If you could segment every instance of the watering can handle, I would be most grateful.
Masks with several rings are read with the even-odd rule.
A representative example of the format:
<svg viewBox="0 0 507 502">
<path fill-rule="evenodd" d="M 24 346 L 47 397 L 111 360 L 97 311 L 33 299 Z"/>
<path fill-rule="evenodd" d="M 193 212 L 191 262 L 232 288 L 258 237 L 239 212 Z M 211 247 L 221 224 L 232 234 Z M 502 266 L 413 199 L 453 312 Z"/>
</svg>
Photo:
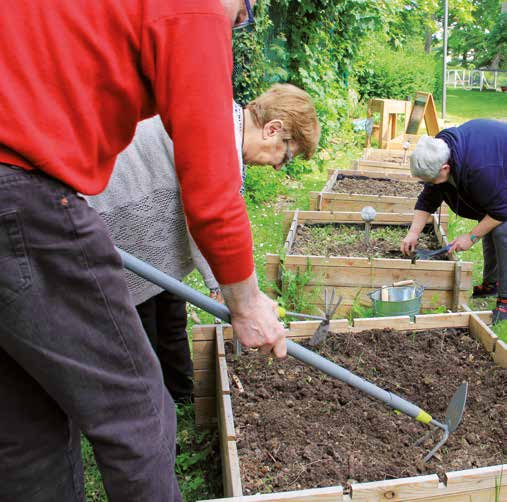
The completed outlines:
<svg viewBox="0 0 507 502">
<path fill-rule="evenodd" d="M 395 282 L 391 285 L 394 287 L 404 286 L 413 285 L 415 284 L 414 280 L 405 280 L 401 281 Z"/>
</svg>

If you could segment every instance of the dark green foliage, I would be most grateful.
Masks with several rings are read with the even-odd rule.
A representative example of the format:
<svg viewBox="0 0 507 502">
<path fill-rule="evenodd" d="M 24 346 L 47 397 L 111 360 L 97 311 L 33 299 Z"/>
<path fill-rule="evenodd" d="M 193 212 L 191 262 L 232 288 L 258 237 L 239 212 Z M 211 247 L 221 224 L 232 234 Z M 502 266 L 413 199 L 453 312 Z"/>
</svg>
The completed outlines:
<svg viewBox="0 0 507 502">
<path fill-rule="evenodd" d="M 290 82 L 303 88 L 314 98 L 322 129 L 321 146 L 327 147 L 330 139 L 340 130 L 348 114 L 348 72 L 364 34 L 380 25 L 379 9 L 380 4 L 374 0 L 280 0 L 276 2 L 269 0 L 259 0 L 255 7 L 256 27 L 253 32 L 240 33 L 234 37 L 235 61 L 234 88 L 236 100 L 244 104 L 276 82 Z"/>
<path fill-rule="evenodd" d="M 277 196 L 286 192 L 284 182 L 286 177 L 283 172 L 276 171 L 269 166 L 251 166 L 248 170 L 245 182 L 245 197 L 254 203 L 260 203 L 274 200 Z"/>
<path fill-rule="evenodd" d="M 362 46 L 360 56 L 354 67 L 353 75 L 358 85 L 358 89 L 362 98 L 366 99 L 374 97 L 396 99 L 410 99 L 416 91 L 422 91 L 435 93 L 441 80 L 438 75 L 441 70 L 441 65 L 437 64 L 434 57 L 425 53 L 421 44 L 413 43 L 399 49 L 393 49 L 387 45 L 374 39 L 368 39 Z"/>
</svg>

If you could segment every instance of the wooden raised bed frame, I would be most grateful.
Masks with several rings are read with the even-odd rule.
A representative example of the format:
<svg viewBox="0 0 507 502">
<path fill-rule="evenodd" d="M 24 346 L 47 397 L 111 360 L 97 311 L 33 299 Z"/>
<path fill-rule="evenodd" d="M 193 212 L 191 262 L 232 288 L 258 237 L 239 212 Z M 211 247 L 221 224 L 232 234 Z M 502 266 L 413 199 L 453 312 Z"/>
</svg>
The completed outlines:
<svg viewBox="0 0 507 502">
<path fill-rule="evenodd" d="M 460 304 L 467 303 L 470 289 L 472 288 L 472 263 L 459 261 L 454 255 L 450 261 L 426 260 L 419 260 L 413 265 L 409 259 L 371 258 L 336 256 L 315 256 L 290 254 L 299 224 L 363 223 L 360 213 L 350 212 L 315 211 L 301 211 L 297 210 L 284 212 L 284 230 L 288 234 L 281 255 L 266 254 L 266 277 L 268 284 L 280 284 L 282 255 L 285 269 L 295 272 L 299 269 L 305 270 L 310 263 L 312 268 L 313 278 L 303 290 L 310 291 L 320 288 L 320 298 L 312 300 L 314 304 L 323 310 L 324 306 L 324 287 L 335 287 L 339 295 L 344 297 L 336 316 L 348 313 L 358 293 L 361 304 L 371 305 L 367 293 L 381 286 L 408 279 L 416 280 L 425 286 L 422 302 L 422 309 L 429 309 L 444 305 L 455 311 Z M 407 230 L 413 214 L 378 213 L 372 225 L 407 225 Z M 435 215 L 431 215 L 427 221 L 433 225 L 437 237 L 442 246 L 448 243 L 445 231 L 438 223 Z M 267 289 L 268 294 L 275 297 L 275 290 Z"/>
<path fill-rule="evenodd" d="M 364 149 L 362 157 L 356 160 L 352 160 L 350 168 L 353 170 L 372 171 L 380 172 L 385 174 L 402 173 L 410 174 L 409 153 L 405 154 L 405 151 L 368 148 Z"/>
<path fill-rule="evenodd" d="M 386 502 L 390 501 L 465 502 L 495 502 L 496 486 L 501 486 L 498 502 L 507 502 L 507 464 L 447 473 L 445 483 L 440 482 L 437 474 L 390 480 L 352 484 L 352 494 L 343 494 L 343 488 L 339 486 L 243 497 L 232 406 L 225 354 L 224 341 L 233 340 L 232 328 L 228 325 L 211 326 L 193 326 L 193 348 L 196 377 L 196 417 L 199 424 L 217 424 L 217 410 L 221 445 L 224 488 L 225 496 L 234 498 L 218 499 L 231 502 L 281 501 L 302 502 Z M 491 320 L 491 311 L 414 316 L 414 323 L 407 317 L 356 319 L 351 327 L 346 320 L 331 321 L 331 331 L 345 334 L 374 329 L 388 328 L 398 331 L 420 331 L 434 328 L 459 327 L 468 327 L 472 335 L 479 339 L 498 365 L 507 369 L 507 344 L 499 340 L 487 325 Z M 313 321 L 291 323 L 287 336 L 296 341 L 309 338 L 320 323 Z"/>
<path fill-rule="evenodd" d="M 419 183 L 418 179 L 403 173 L 391 174 L 387 176 L 381 172 L 369 171 L 358 171 L 334 169 L 323 189 L 319 192 L 314 191 L 310 193 L 310 210 L 323 211 L 347 211 L 360 212 L 364 206 L 373 206 L 377 212 L 398 213 L 413 213 L 417 198 L 404 196 L 371 195 L 356 193 L 352 194 L 348 193 L 340 193 L 332 190 L 335 184 L 339 175 L 352 176 L 361 176 L 369 178 L 386 178 L 397 181 L 409 183 Z M 446 231 L 448 220 L 448 209 L 445 203 L 442 207 L 442 218 L 441 225 Z"/>
</svg>

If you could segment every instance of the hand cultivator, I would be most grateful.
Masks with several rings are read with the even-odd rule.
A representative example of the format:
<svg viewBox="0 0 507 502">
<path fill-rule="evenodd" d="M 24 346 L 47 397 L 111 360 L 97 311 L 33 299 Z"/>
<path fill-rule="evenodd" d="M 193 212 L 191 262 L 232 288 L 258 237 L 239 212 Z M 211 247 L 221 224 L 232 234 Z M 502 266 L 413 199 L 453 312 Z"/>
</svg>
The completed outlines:
<svg viewBox="0 0 507 502">
<path fill-rule="evenodd" d="M 282 307 L 278 307 L 279 317 L 282 318 L 289 316 L 303 319 L 320 320 L 321 322 L 312 337 L 309 343 L 312 346 L 317 346 L 324 342 L 328 334 L 331 320 L 342 301 L 342 297 L 335 299 L 335 291 L 333 288 L 330 295 L 327 287 L 324 291 L 325 297 L 325 306 L 324 317 L 306 314 L 296 313 L 287 311 Z"/>
<path fill-rule="evenodd" d="M 287 352 L 296 359 L 348 384 L 383 402 L 389 406 L 427 425 L 431 424 L 444 431 L 442 438 L 432 450 L 424 457 L 424 461 L 428 461 L 446 442 L 450 434 L 455 431 L 461 421 L 467 396 L 467 384 L 463 383 L 454 394 L 448 406 L 444 423 L 439 422 L 426 412 L 414 404 L 365 380 L 342 367 L 288 339 L 287 340 Z M 125 267 L 138 275 L 206 311 L 225 321 L 230 323 L 230 313 L 227 307 L 194 290 L 162 272 L 121 250 L 117 249 L 123 261 Z M 328 306 L 333 304 L 334 294 L 326 307 L 326 319 L 329 327 L 329 313 Z M 434 433 L 436 429 L 433 429 L 417 442 L 422 443 Z M 333 314 L 339 304 L 339 300 L 333 307 Z"/>
</svg>

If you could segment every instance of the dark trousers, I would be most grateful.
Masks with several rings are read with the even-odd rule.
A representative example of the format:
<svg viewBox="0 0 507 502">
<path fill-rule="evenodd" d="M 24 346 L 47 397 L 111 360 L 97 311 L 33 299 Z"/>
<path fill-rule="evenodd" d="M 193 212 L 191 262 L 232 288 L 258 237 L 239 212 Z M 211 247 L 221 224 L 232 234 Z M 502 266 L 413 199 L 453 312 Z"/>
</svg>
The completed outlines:
<svg viewBox="0 0 507 502">
<path fill-rule="evenodd" d="M 498 297 L 507 298 L 507 221 L 496 227 L 482 239 L 484 261 L 483 276 L 483 281 L 491 283 L 498 282 Z"/>
<path fill-rule="evenodd" d="M 146 337 L 128 292 L 120 259 L 116 253 L 100 218 L 72 189 L 40 173 L 31 173 L 0 164 L 0 502 L 64 502 L 85 501 L 80 450 L 80 430 L 90 439 L 110 502 L 164 502 L 181 500 L 174 472 L 176 418 L 173 401 L 164 387 L 159 363 Z"/>
<path fill-rule="evenodd" d="M 176 401 L 186 400 L 191 398 L 193 390 L 193 367 L 186 329 L 187 322 L 186 303 L 175 295 L 164 291 L 142 303 L 136 307 L 147 335 L 160 361 L 166 387 Z"/>
</svg>

